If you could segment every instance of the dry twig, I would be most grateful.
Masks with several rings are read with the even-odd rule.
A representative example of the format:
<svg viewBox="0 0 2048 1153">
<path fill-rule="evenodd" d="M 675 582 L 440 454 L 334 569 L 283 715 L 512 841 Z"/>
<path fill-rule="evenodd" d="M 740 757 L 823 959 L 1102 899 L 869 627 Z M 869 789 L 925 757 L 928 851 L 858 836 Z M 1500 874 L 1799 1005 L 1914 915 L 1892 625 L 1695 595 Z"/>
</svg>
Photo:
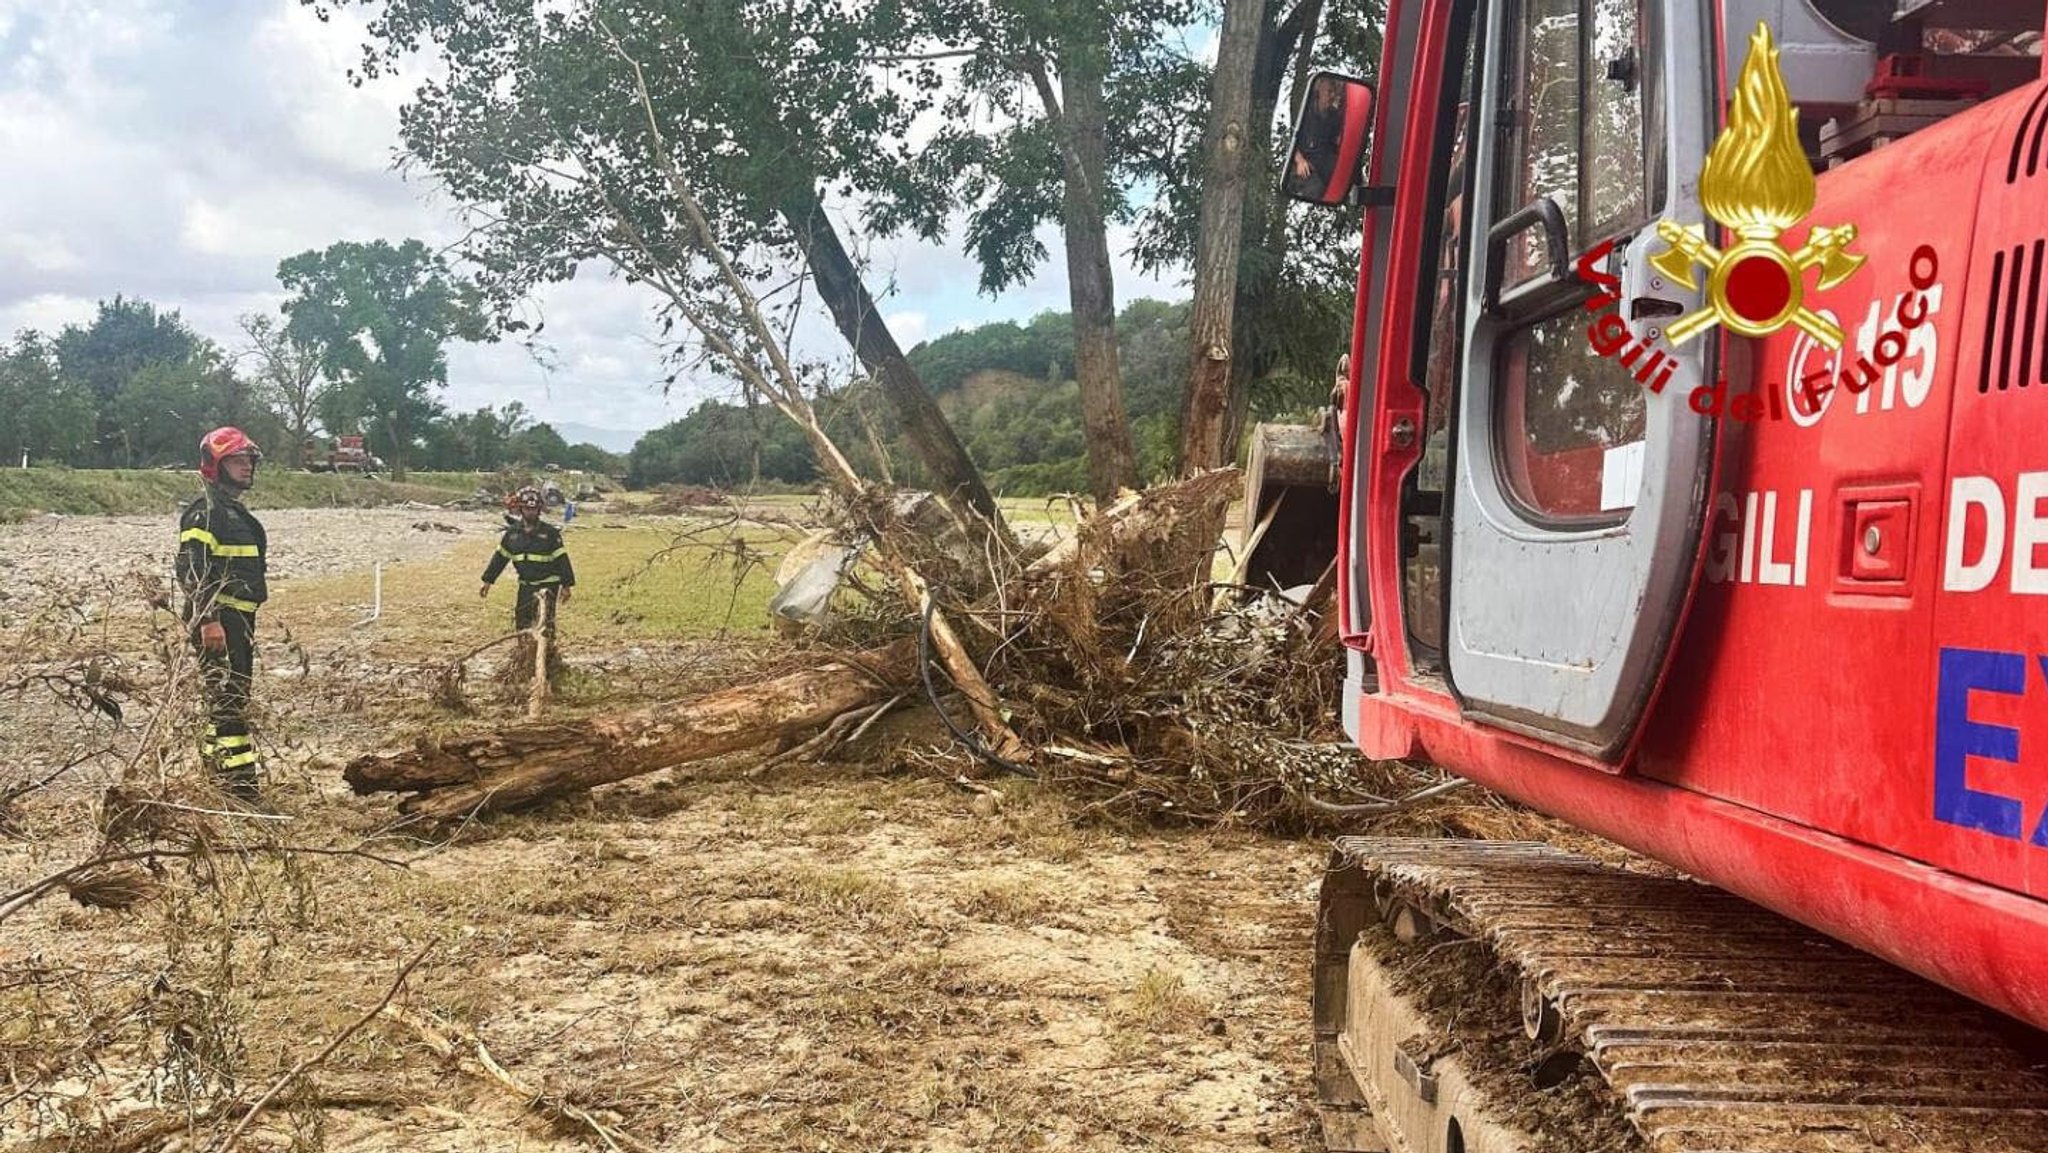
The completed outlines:
<svg viewBox="0 0 2048 1153">
<path fill-rule="evenodd" d="M 348 1039 L 375 1018 L 391 1003 L 412 971 L 432 952 L 434 946 L 430 944 L 403 966 L 392 983 L 378 1003 L 340 1032 L 316 1053 L 300 1061 L 271 1084 L 249 1107 L 235 1126 L 220 1141 L 209 1148 L 209 1153 L 225 1153 L 234 1147 L 248 1127 L 278 1093 L 326 1059 Z"/>
<path fill-rule="evenodd" d="M 458 1025 L 441 1020 L 430 1013 L 416 1013 L 397 1006 L 386 1006 L 381 1010 L 386 1017 L 413 1030 L 432 1049 L 443 1058 L 474 1060 L 483 1077 L 520 1101 L 524 1107 L 535 1110 L 555 1120 L 570 1123 L 599 1138 L 611 1151 L 628 1150 L 632 1153 L 657 1153 L 653 1145 L 596 1117 L 590 1111 L 530 1088 L 504 1069 L 480 1038 Z"/>
</svg>

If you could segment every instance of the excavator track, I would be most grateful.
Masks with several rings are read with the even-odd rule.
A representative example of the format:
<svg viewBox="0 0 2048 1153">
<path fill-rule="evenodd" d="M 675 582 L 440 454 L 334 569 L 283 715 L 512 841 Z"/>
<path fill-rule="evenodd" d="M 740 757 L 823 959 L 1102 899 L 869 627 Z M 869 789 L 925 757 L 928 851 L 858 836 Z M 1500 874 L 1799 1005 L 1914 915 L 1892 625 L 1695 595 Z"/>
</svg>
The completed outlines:
<svg viewBox="0 0 2048 1153">
<path fill-rule="evenodd" d="M 1477 941 L 1519 987 L 1525 1066 L 1539 1082 L 1561 1068 L 1591 1062 L 1644 1147 L 1656 1153 L 1893 1153 L 1903 1150 L 2032 1153 L 2048 1152 L 2048 1082 L 2039 1035 L 1909 974 L 1711 887 L 1690 880 L 1624 871 L 1539 843 L 1356 837 L 1338 839 L 1318 918 L 1315 994 L 1316 1072 L 1329 1149 L 1435 1151 L 1536 1148 L 1527 1130 L 1495 1120 L 1518 1112 L 1458 1064 L 1432 1023 L 1416 1027 L 1375 953 L 1376 924 L 1391 929 L 1391 950 L 1441 950 Z"/>
</svg>

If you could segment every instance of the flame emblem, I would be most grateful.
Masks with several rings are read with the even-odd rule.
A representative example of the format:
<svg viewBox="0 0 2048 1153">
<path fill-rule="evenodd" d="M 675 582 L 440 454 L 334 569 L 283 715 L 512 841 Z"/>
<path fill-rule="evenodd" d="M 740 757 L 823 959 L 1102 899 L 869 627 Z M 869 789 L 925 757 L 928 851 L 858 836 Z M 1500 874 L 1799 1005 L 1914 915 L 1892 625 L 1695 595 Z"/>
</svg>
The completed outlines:
<svg viewBox="0 0 2048 1153">
<path fill-rule="evenodd" d="M 1793 324 L 1830 349 L 1840 349 L 1844 338 L 1841 328 L 1804 306 L 1804 271 L 1819 269 L 1818 290 L 1832 289 L 1852 276 L 1868 258 L 1847 251 L 1858 232 L 1853 224 L 1811 227 L 1805 246 L 1789 252 L 1778 238 L 1813 210 L 1817 186 L 1797 137 L 1797 111 L 1790 101 L 1768 26 L 1760 22 L 1752 37 L 1725 129 L 1711 149 L 1699 176 L 1700 199 L 1706 213 L 1735 233 L 1740 240 L 1725 252 L 1707 242 L 1702 226 L 1659 221 L 1658 234 L 1670 247 L 1650 260 L 1653 267 L 1672 281 L 1689 289 L 1697 288 L 1693 265 L 1707 268 L 1707 305 L 1669 324 L 1666 335 L 1675 347 L 1718 323 L 1741 335 L 1760 338 Z"/>
</svg>

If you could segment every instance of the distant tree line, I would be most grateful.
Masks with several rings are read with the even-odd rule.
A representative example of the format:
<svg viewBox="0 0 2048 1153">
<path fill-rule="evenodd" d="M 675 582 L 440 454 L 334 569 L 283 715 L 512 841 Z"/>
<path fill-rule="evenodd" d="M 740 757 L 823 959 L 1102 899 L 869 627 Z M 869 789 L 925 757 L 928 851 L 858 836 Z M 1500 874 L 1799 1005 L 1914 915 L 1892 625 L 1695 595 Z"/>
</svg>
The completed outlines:
<svg viewBox="0 0 2048 1153">
<path fill-rule="evenodd" d="M 383 416 L 404 387 L 388 383 L 384 394 L 342 382 L 325 367 L 316 341 L 301 337 L 275 317 L 256 314 L 242 317 L 243 344 L 227 348 L 195 332 L 176 311 L 119 295 L 101 303 L 90 322 L 69 325 L 53 336 L 27 329 L 0 346 L 0 464 L 58 464 L 82 468 L 142 468 L 195 463 L 198 441 L 207 430 L 225 424 L 239 425 L 259 442 L 272 466 L 300 467 L 303 443 L 313 440 L 322 459 L 335 434 L 366 434 L 370 451 L 397 465 L 394 434 L 403 436 L 402 465 L 433 470 L 493 470 L 517 464 L 621 472 L 624 460 L 593 444 L 569 445 L 551 425 L 534 421 L 519 403 L 451 413 L 425 387 L 414 389 L 409 424 L 397 433 Z M 354 348 L 363 344 L 351 334 L 341 338 Z"/>
<path fill-rule="evenodd" d="M 1076 381 L 1071 315 L 1048 311 L 1026 322 L 995 322 L 953 332 L 916 345 L 907 358 L 936 396 L 949 421 L 995 489 L 1010 496 L 1088 491 L 1087 450 Z M 645 434 L 628 457 L 627 479 L 635 487 L 672 482 L 738 488 L 759 481 L 802 485 L 816 480 L 816 466 L 799 430 L 770 409 L 708 399 L 675 422 Z M 1171 471 L 1178 446 L 1191 304 L 1141 299 L 1126 305 L 1116 320 L 1123 389 L 1142 479 L 1155 479 Z M 896 480 L 921 482 L 913 455 L 902 446 L 887 410 L 864 386 L 825 392 L 817 398 L 817 410 L 856 464 L 876 476 L 874 445 L 878 441 Z M 1275 373 L 1261 383 L 1252 400 L 1253 420 L 1302 416 L 1325 401 L 1329 373 L 1314 377 Z M 967 385 L 979 373 L 991 373 L 975 388 Z"/>
</svg>

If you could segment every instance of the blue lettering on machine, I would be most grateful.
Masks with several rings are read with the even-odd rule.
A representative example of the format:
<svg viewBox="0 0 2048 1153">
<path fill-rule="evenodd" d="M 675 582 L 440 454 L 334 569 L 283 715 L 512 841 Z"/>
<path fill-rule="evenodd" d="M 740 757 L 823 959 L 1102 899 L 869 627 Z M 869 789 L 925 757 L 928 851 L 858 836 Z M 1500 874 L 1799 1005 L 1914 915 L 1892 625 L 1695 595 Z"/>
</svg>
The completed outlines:
<svg viewBox="0 0 2048 1153">
<path fill-rule="evenodd" d="M 2023 837 L 2024 820 L 2023 803 L 2017 799 L 1968 785 L 1968 760 L 1972 757 L 2015 764 L 2020 763 L 2020 730 L 2013 726 L 1970 720 L 1969 708 L 1972 691 L 2021 696 L 2026 690 L 2027 658 L 2023 653 L 1943 647 L 1939 653 L 1933 775 L 1933 814 L 1937 820 L 2014 840 Z M 2048 847 L 2048 806 L 2028 838 L 2033 845 Z M 2048 655 L 2037 658 L 2044 680 L 2048 682 Z"/>
</svg>

